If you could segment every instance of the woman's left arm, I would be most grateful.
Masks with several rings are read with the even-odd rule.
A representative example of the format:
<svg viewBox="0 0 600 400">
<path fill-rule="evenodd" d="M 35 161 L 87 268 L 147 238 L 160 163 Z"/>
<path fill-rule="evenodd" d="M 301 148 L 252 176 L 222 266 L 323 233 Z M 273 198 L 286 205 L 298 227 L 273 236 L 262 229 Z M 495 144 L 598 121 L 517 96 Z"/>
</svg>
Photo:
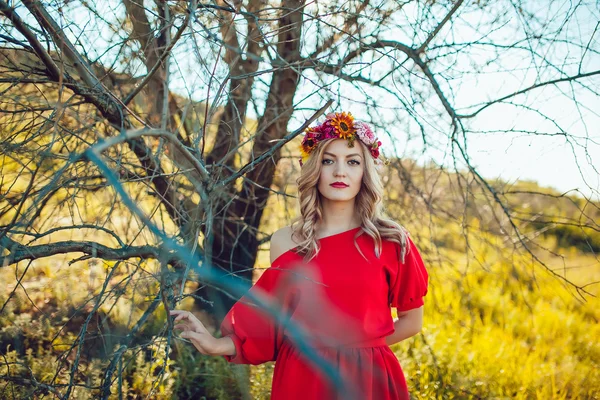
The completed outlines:
<svg viewBox="0 0 600 400">
<path fill-rule="evenodd" d="M 394 344 L 418 334 L 422 330 L 423 318 L 423 306 L 415 308 L 408 311 L 398 312 L 398 317 L 394 322 L 395 332 L 386 337 L 386 343 L 388 346 Z"/>
</svg>

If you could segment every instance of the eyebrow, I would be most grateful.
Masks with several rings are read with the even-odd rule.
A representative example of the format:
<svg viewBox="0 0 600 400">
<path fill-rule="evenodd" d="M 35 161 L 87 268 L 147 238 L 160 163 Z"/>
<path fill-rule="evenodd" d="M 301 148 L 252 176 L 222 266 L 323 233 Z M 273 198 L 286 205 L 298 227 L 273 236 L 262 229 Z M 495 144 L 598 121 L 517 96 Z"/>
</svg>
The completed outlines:
<svg viewBox="0 0 600 400">
<path fill-rule="evenodd" d="M 347 158 L 355 156 L 361 157 L 360 154 L 356 153 L 352 153 L 354 154 L 350 154 L 345 157 Z M 335 157 L 336 157 L 336 155 L 328 152 L 324 152 L 324 154 L 329 155 Z"/>
</svg>

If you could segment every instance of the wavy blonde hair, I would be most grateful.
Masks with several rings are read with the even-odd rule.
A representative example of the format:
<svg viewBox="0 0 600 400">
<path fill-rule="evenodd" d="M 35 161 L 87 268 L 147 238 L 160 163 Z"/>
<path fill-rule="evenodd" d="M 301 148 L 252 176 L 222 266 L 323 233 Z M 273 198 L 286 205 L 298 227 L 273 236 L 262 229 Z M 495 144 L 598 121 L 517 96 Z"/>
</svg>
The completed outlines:
<svg viewBox="0 0 600 400">
<path fill-rule="evenodd" d="M 404 263 L 404 258 L 409 248 L 407 244 L 408 232 L 403 226 L 385 216 L 382 200 L 384 191 L 382 182 L 373 158 L 365 144 L 356 139 L 362 150 L 364 170 L 361 187 L 355 199 L 355 207 L 361 221 L 361 229 L 354 237 L 354 243 L 361 255 L 365 257 L 355 239 L 363 233 L 374 239 L 375 245 L 375 253 L 378 259 L 382 251 L 382 243 L 383 239 L 399 244 L 401 249 L 400 256 L 400 261 Z M 316 236 L 315 227 L 322 219 L 323 212 L 320 194 L 318 190 L 318 183 L 322 166 L 323 154 L 327 145 L 336 138 L 322 141 L 312 152 L 302 167 L 300 176 L 297 181 L 299 196 L 300 216 L 292 222 L 292 237 L 297 237 L 300 241 L 297 247 L 297 252 L 305 255 L 305 260 L 309 261 L 317 255 L 320 249 Z"/>
</svg>

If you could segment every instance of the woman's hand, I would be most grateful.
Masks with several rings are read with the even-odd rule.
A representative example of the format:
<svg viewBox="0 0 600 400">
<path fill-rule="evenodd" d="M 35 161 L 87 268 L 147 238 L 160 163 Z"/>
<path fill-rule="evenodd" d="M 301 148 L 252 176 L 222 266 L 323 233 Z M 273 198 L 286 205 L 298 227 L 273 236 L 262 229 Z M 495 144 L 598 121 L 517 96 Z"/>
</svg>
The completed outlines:
<svg viewBox="0 0 600 400">
<path fill-rule="evenodd" d="M 175 324 L 174 329 L 181 330 L 180 338 L 188 338 L 200 353 L 213 356 L 224 355 L 230 352 L 229 342 L 233 343 L 231 339 L 226 337 L 219 339 L 214 337 L 206 328 L 198 318 L 194 316 L 191 312 L 182 310 L 171 310 L 170 315 L 175 317 L 174 322 Z"/>
</svg>

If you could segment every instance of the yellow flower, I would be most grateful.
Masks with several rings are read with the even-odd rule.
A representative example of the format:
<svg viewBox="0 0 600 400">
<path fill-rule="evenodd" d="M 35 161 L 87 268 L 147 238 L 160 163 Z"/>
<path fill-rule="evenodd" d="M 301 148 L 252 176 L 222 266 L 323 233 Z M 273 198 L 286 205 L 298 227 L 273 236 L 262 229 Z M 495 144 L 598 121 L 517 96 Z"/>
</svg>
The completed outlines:
<svg viewBox="0 0 600 400">
<path fill-rule="evenodd" d="M 311 152 L 316 148 L 318 143 L 313 137 L 309 136 L 305 136 L 300 146 L 300 151 L 303 162 L 307 159 Z"/>
<path fill-rule="evenodd" d="M 305 150 L 304 146 L 301 146 L 300 149 L 300 151 L 303 162 L 307 159 L 310 153 L 309 153 Z"/>
</svg>

